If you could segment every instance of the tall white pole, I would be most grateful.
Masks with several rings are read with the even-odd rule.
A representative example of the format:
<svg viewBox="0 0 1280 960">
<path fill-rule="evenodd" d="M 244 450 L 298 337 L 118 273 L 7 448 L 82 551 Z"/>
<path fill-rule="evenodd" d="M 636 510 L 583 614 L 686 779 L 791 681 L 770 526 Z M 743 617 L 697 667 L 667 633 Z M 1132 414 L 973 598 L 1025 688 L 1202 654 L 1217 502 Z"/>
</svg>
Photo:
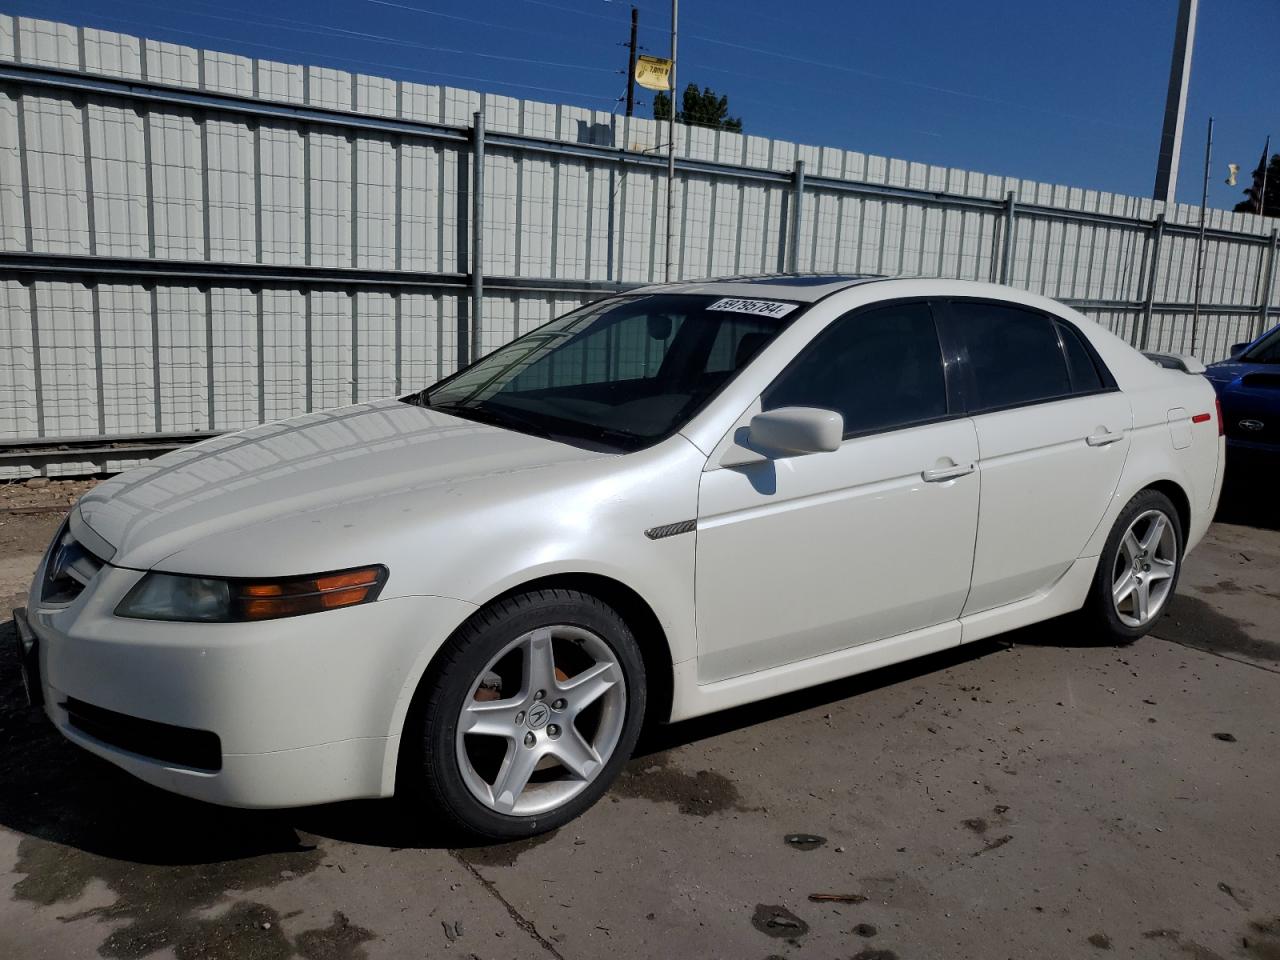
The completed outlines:
<svg viewBox="0 0 1280 960">
<path fill-rule="evenodd" d="M 1190 76 L 1199 0 L 1180 0 L 1171 65 L 1163 127 L 1158 160 L 1154 192 L 1154 199 L 1166 202 L 1166 211 L 1170 212 L 1175 201 L 1187 93 Z"/>
<path fill-rule="evenodd" d="M 1196 342 L 1199 325 L 1203 275 L 1204 251 L 1207 219 L 1207 198 L 1213 139 L 1214 117 L 1209 117 L 1205 153 L 1205 165 L 1199 230 L 1196 247 L 1196 267 L 1190 352 L 1195 356 Z"/>
<path fill-rule="evenodd" d="M 670 106 L 668 129 L 668 151 L 665 280 L 670 283 L 673 279 L 673 227 L 675 164 L 675 123 L 677 90 L 676 73 L 678 12 L 678 0 L 672 0 L 671 35 Z"/>
</svg>

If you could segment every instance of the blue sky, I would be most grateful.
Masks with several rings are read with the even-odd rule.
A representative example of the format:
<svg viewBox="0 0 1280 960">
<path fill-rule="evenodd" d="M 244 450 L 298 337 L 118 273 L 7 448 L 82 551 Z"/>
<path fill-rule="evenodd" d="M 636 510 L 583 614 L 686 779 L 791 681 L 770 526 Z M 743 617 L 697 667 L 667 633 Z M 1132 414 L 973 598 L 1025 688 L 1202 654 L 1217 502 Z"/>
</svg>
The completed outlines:
<svg viewBox="0 0 1280 960">
<path fill-rule="evenodd" d="M 680 85 L 692 81 L 725 92 L 750 133 L 1032 179 L 1142 195 L 1151 193 L 1178 0 L 896 0 L 786 0 L 686 0 L 681 4 Z M 630 3 L 601 0 L 288 0 L 256 4 L 248 0 L 9 0 L 8 11 L 273 59 L 322 65 L 612 110 L 623 93 Z M 1217 119 L 1210 203 L 1230 207 L 1241 193 L 1223 183 L 1227 161 L 1238 162 L 1246 182 L 1268 133 L 1280 145 L 1280 4 L 1273 0 L 1201 0 L 1178 200 L 1199 203 L 1205 126 L 1211 112 Z M 642 47 L 659 56 L 669 51 L 669 2 L 639 0 Z"/>
</svg>

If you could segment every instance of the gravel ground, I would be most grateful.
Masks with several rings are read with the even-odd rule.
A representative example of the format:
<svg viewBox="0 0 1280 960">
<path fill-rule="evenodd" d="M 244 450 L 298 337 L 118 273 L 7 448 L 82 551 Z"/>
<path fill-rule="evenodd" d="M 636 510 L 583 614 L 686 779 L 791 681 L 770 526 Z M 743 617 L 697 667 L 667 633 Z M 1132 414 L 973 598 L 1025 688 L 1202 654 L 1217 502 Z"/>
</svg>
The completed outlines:
<svg viewBox="0 0 1280 960">
<path fill-rule="evenodd" d="M 70 745 L 21 704 L 7 615 L 0 614 L 0 886 L 1 958 L 385 958 L 801 957 L 874 959 L 1023 957 L 1280 958 L 1280 675 L 1280 532 L 1219 523 L 1188 562 L 1180 592 L 1152 636 L 1126 649 L 1097 645 L 1061 621 L 654 733 L 611 794 L 580 820 L 550 836 L 515 845 L 470 848 L 435 830 L 429 815 L 380 801 L 266 814 L 224 810 L 161 794 Z M 71 489 L 0 489 L 0 610 L 18 603 Z M 43 507 L 50 512 L 2 513 L 4 506 Z"/>
</svg>

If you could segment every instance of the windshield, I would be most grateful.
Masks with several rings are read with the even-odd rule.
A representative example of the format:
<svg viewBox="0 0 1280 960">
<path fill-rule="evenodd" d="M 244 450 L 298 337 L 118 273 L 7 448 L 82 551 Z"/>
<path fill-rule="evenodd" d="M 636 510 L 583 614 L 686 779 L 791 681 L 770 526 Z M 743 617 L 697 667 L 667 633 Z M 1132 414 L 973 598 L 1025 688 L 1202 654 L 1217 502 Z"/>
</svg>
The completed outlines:
<svg viewBox="0 0 1280 960">
<path fill-rule="evenodd" d="M 1256 363 L 1280 363 L 1280 327 L 1277 327 L 1250 349 L 1241 354 L 1239 360 Z"/>
<path fill-rule="evenodd" d="M 802 310 L 795 303 L 685 294 L 655 294 L 618 297 L 595 303 L 555 320 L 523 336 L 440 383 L 410 397 L 406 401 L 519 431 L 604 449 L 630 451 L 649 445 L 677 431 Z"/>
</svg>

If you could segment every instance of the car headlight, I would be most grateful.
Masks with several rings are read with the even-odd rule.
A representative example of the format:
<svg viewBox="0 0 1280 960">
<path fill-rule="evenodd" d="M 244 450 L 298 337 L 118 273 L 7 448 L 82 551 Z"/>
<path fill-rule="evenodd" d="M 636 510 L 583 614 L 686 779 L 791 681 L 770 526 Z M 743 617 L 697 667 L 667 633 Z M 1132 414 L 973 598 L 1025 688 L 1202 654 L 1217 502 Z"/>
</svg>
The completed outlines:
<svg viewBox="0 0 1280 960">
<path fill-rule="evenodd" d="M 133 587 L 115 610 L 116 616 L 139 619 L 196 622 L 244 622 L 294 616 L 375 601 L 386 579 L 387 569 L 381 566 L 367 567 L 279 580 L 223 579 L 149 572 Z"/>
</svg>

